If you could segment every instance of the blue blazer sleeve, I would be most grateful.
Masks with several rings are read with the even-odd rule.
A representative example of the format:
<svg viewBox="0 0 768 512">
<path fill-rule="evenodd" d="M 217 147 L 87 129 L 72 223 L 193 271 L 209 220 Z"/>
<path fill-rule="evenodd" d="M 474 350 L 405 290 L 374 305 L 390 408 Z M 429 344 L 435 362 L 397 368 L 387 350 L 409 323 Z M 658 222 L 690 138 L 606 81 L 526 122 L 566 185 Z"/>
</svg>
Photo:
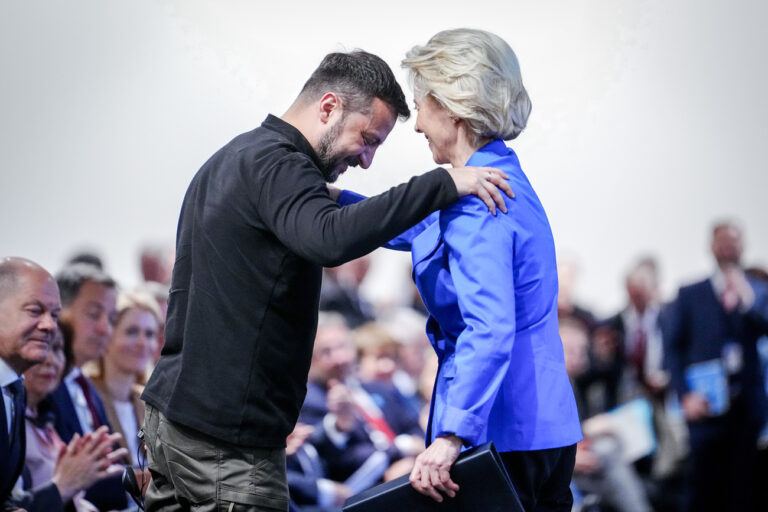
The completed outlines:
<svg viewBox="0 0 768 512">
<path fill-rule="evenodd" d="M 514 230 L 512 217 L 507 215 L 493 216 L 481 201 L 475 198 L 464 198 L 443 211 L 440 218 L 441 228 L 448 255 L 448 266 L 465 328 L 457 338 L 455 350 L 455 377 L 451 380 L 447 393 L 447 406 L 441 417 L 434 418 L 436 435 L 454 433 L 471 444 L 477 444 L 480 436 L 485 430 L 489 413 L 509 367 L 516 330 L 513 258 L 509 254 L 514 248 Z"/>
<path fill-rule="evenodd" d="M 410 251 L 412 240 L 432 223 L 436 222 L 439 212 L 434 212 L 419 223 L 391 240 L 382 247 L 393 250 L 406 251 Z M 337 202 L 341 206 L 347 206 L 365 200 L 366 196 L 347 190 L 343 190 L 340 194 Z"/>
</svg>

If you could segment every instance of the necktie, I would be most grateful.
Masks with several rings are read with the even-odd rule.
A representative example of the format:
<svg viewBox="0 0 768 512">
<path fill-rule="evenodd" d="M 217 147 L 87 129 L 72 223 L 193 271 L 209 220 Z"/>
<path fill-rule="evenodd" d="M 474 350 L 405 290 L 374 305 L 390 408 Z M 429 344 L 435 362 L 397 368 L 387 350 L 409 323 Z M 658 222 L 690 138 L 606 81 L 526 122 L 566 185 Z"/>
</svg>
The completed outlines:
<svg viewBox="0 0 768 512">
<path fill-rule="evenodd" d="M 13 442 L 19 434 L 22 424 L 22 420 L 25 408 L 25 399 L 23 381 L 20 378 L 7 386 L 12 398 L 11 407 L 11 427 L 9 439 Z"/>
<path fill-rule="evenodd" d="M 99 418 L 98 412 L 93 398 L 89 384 L 85 376 L 80 373 L 74 380 L 82 389 L 86 402 L 92 418 L 93 431 L 99 428 L 102 424 Z"/>
<path fill-rule="evenodd" d="M 638 327 L 634 334 L 632 350 L 630 359 L 633 365 L 636 369 L 639 377 L 642 379 L 644 372 L 644 367 L 646 352 L 647 339 L 645 331 L 642 327 Z"/>
<path fill-rule="evenodd" d="M 726 312 L 730 313 L 736 309 L 739 304 L 740 300 L 738 292 L 736 291 L 736 287 L 732 279 L 727 276 L 726 279 L 726 285 L 724 290 L 721 295 L 721 302 Z"/>
</svg>

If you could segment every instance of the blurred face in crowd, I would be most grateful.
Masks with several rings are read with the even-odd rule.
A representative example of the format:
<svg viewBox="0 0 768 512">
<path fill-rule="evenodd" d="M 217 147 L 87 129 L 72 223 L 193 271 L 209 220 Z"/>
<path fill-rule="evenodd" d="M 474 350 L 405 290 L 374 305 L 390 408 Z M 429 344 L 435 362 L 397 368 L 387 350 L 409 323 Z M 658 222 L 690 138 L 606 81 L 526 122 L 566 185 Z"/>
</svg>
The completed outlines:
<svg viewBox="0 0 768 512">
<path fill-rule="evenodd" d="M 393 343 L 385 345 L 365 351 L 361 356 L 360 361 L 360 378 L 364 381 L 376 380 L 385 381 L 391 380 L 394 373 L 398 368 L 398 356 L 397 345 Z"/>
<path fill-rule="evenodd" d="M 67 318 L 72 323 L 73 333 L 72 346 L 75 366 L 80 367 L 89 361 L 98 359 L 103 352 L 112 334 L 113 324 L 116 314 L 116 289 L 91 281 L 86 281 L 80 289 L 78 294 L 66 312 Z"/>
<path fill-rule="evenodd" d="M 655 278 L 649 269 L 642 267 L 638 267 L 628 277 L 626 283 L 627 294 L 630 302 L 636 310 L 642 313 L 645 309 L 655 301 L 656 292 L 655 285 Z"/>
<path fill-rule="evenodd" d="M 61 380 L 65 366 L 65 359 L 63 343 L 63 337 L 60 331 L 57 329 L 47 356 L 42 363 L 34 366 L 25 372 L 25 377 L 24 384 L 27 391 L 27 398 L 28 404 L 35 405 L 55 390 Z"/>
<path fill-rule="evenodd" d="M 587 354 L 588 340 L 586 330 L 580 326 L 573 323 L 562 323 L 560 326 L 560 333 L 563 344 L 566 370 L 570 378 L 574 378 L 581 374 L 586 370 L 588 362 Z"/>
<path fill-rule="evenodd" d="M 418 377 L 425 363 L 425 355 L 432 352 L 428 338 L 423 329 L 416 338 L 412 339 L 410 343 L 400 345 L 398 348 L 398 356 L 399 366 L 412 377 Z"/>
<path fill-rule="evenodd" d="M 719 266 L 723 266 L 732 265 L 736 266 L 740 264 L 743 248 L 743 243 L 741 231 L 737 227 L 730 225 L 723 225 L 718 227 L 714 230 L 711 248 L 714 256 Z"/>
<path fill-rule="evenodd" d="M 20 269 L 14 283 L 7 286 L 0 298 L 0 357 L 19 375 L 32 366 L 45 360 L 47 356 L 56 331 L 56 321 L 61 309 L 58 286 L 53 278 L 44 269 L 33 267 L 25 267 Z"/>
<path fill-rule="evenodd" d="M 105 352 L 105 359 L 110 361 L 111 366 L 123 373 L 134 373 L 138 375 L 145 370 L 156 348 L 158 332 L 158 321 L 152 312 L 141 308 L 132 308 L 127 310 L 122 314 L 115 327 L 114 332 Z"/>
<path fill-rule="evenodd" d="M 344 325 L 328 325 L 318 328 L 314 346 L 312 362 L 310 372 L 310 378 L 316 382 L 325 383 L 332 379 L 343 381 L 351 374 L 355 360 L 355 350 L 353 346 L 350 331 Z"/>
</svg>

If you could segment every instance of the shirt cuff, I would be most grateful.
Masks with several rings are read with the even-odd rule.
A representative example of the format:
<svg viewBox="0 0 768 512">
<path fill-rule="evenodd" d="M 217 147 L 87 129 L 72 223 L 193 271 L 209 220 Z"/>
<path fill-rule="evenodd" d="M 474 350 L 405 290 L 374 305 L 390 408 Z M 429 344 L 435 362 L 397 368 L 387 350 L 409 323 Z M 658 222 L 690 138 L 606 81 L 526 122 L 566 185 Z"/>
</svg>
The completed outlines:
<svg viewBox="0 0 768 512">
<path fill-rule="evenodd" d="M 336 499 L 335 486 L 333 482 L 324 478 L 317 479 L 318 497 L 318 505 L 325 507 L 333 507 L 336 503 Z"/>
<path fill-rule="evenodd" d="M 454 434 L 462 439 L 471 446 L 475 446 L 479 444 L 481 434 L 486 430 L 486 421 L 482 418 L 467 411 L 450 406 L 446 406 L 443 415 L 443 419 L 438 426 L 436 437 L 444 435 Z"/>
<path fill-rule="evenodd" d="M 323 419 L 323 428 L 328 438 L 336 447 L 341 449 L 345 448 L 349 439 L 349 434 L 339 431 L 336 427 L 336 422 L 337 418 L 335 414 L 329 412 Z"/>
</svg>

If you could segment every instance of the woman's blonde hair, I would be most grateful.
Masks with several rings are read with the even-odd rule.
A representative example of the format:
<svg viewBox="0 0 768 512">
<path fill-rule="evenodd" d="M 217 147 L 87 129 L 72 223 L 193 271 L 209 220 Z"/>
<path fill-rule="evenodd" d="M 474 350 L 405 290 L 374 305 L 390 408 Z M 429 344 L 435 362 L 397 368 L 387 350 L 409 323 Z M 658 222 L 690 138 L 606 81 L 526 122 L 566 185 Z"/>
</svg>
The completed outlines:
<svg viewBox="0 0 768 512">
<path fill-rule="evenodd" d="M 114 328 L 118 325 L 128 311 L 134 309 L 150 312 L 157 322 L 158 328 L 162 328 L 162 315 L 161 310 L 157 301 L 153 296 L 146 292 L 138 290 L 136 291 L 121 291 L 118 296 L 117 300 L 116 309 L 117 314 L 114 323 Z M 89 364 L 85 372 L 90 377 L 99 377 L 104 375 L 104 363 L 105 353 L 104 352 L 94 364 Z M 148 375 L 144 372 L 141 374 L 137 375 L 137 382 L 142 384 L 147 382 Z"/>
<path fill-rule="evenodd" d="M 116 305 L 117 317 L 115 323 L 116 326 L 128 310 L 134 309 L 138 309 L 150 312 L 155 318 L 160 326 L 162 323 L 162 316 L 160 308 L 156 299 L 151 295 L 144 291 L 121 291 L 118 296 Z"/>
<path fill-rule="evenodd" d="M 401 65 L 407 70 L 416 96 L 420 98 L 431 96 L 439 103 L 465 122 L 475 145 L 486 138 L 508 140 L 516 138 L 525 127 L 532 107 L 523 83 L 517 58 L 510 46 L 502 39 L 494 34 L 480 30 L 463 28 L 442 31 L 431 38 L 426 45 L 413 47 L 407 54 Z"/>
</svg>

